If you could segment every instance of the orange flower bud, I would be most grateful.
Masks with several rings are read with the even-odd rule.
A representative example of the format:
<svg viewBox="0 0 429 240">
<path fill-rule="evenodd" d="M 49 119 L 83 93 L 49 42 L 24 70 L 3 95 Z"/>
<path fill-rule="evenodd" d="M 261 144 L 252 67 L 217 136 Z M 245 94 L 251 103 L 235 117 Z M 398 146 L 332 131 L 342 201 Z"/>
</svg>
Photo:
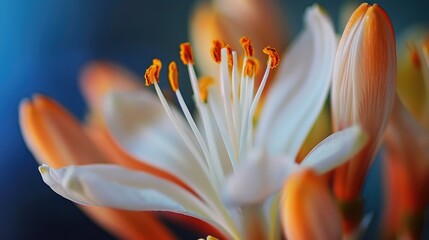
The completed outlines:
<svg viewBox="0 0 429 240">
<path fill-rule="evenodd" d="M 282 226 L 287 239 L 341 239 L 342 233 L 340 215 L 335 202 L 329 191 L 328 187 L 324 181 L 310 169 L 306 169 L 296 173 L 287 180 L 282 192 L 281 209 L 281 214 Z"/>
<path fill-rule="evenodd" d="M 355 10 L 348 23 L 339 44 L 334 69 L 332 92 L 332 118 L 334 131 L 338 131 L 352 125 L 359 124 L 368 134 L 369 140 L 366 146 L 353 158 L 334 172 L 333 186 L 335 194 L 339 201 L 344 203 L 355 202 L 359 197 L 367 171 L 380 145 L 385 128 L 391 112 L 395 92 L 396 80 L 396 51 L 394 34 L 391 22 L 385 11 L 376 4 L 372 5 L 364 3 Z M 345 219 L 345 225 L 346 231 L 353 231 L 359 223 L 361 219 Z"/>
<path fill-rule="evenodd" d="M 336 171 L 334 182 L 335 194 L 342 200 L 348 199 L 353 200 L 359 195 L 367 170 L 377 150 L 391 111 L 395 92 L 396 76 L 396 54 L 394 34 L 390 20 L 385 12 L 376 3 L 372 6 L 363 3 L 351 17 L 340 41 L 335 63 L 332 91 L 332 99 L 333 125 L 335 132 L 355 124 L 360 124 L 369 135 L 370 139 L 366 147 L 355 157 L 343 167 Z"/>
</svg>

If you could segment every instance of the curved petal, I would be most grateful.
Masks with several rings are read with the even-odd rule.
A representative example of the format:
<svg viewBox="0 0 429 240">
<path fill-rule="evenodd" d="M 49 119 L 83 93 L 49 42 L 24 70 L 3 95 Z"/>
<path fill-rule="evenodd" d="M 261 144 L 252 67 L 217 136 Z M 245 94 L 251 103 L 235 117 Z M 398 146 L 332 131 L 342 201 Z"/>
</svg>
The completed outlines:
<svg viewBox="0 0 429 240">
<path fill-rule="evenodd" d="M 332 76 L 333 65 L 337 46 L 337 41 L 331 21 L 322 11 L 319 6 L 313 6 L 306 11 L 305 18 L 306 30 L 302 33 L 286 55 L 277 76 L 281 78 L 276 81 L 268 93 L 264 107 L 260 116 L 260 120 L 256 134 L 256 141 L 257 145 L 262 144 L 267 146 L 269 155 L 272 156 L 281 153 L 286 153 L 292 157 L 296 156 L 301 146 L 322 108 L 328 92 Z"/>
<path fill-rule="evenodd" d="M 307 239 L 321 240 L 326 239 L 341 239 L 342 235 L 341 222 L 341 216 L 336 203 L 326 183 L 320 179 L 320 176 L 311 169 L 304 169 L 292 175 L 286 182 L 282 192 L 282 197 L 280 203 L 281 211 L 280 209 L 283 231 L 288 239 L 306 240 Z"/>
<path fill-rule="evenodd" d="M 104 115 L 109 132 L 113 135 L 114 139 L 130 154 L 135 158 L 166 171 L 175 175 L 193 189 L 202 191 L 206 193 L 211 189 L 208 178 L 203 174 L 201 169 L 192 155 L 180 137 L 164 110 L 159 101 L 152 93 L 145 91 L 130 93 L 112 93 L 107 96 L 104 107 Z"/>
<path fill-rule="evenodd" d="M 232 205 L 249 204 L 263 201 L 268 197 L 279 190 L 287 177 L 293 172 L 303 167 L 308 168 L 312 168 L 320 174 L 325 173 L 342 164 L 361 149 L 367 143 L 367 136 L 358 125 L 333 134 L 328 137 L 316 146 L 303 161 L 301 164 L 295 164 L 292 158 L 284 155 L 267 160 L 267 156 L 257 152 L 250 154 L 251 158 L 244 162 L 236 172 L 227 181 L 224 193 L 224 198 L 226 202 Z"/>
<path fill-rule="evenodd" d="M 105 62 L 95 62 L 87 65 L 82 72 L 80 80 L 80 88 L 85 99 L 91 110 L 99 114 L 102 109 L 104 97 L 111 91 L 135 91 L 141 89 L 142 86 L 134 75 L 130 73 L 118 66 Z"/>
<path fill-rule="evenodd" d="M 44 181 L 57 193 L 70 200 L 85 205 L 102 206 L 122 209 L 126 210 L 147 211 L 163 211 L 174 212 L 195 217 L 208 222 L 224 230 L 229 233 L 228 226 L 219 215 L 206 205 L 202 200 L 190 193 L 165 180 L 143 172 L 135 172 L 115 165 L 101 164 L 96 165 L 74 166 L 58 169 L 54 169 L 44 165 L 39 168 Z"/>
<path fill-rule="evenodd" d="M 94 143 L 87 135 L 83 128 L 79 124 L 77 120 L 57 103 L 45 96 L 35 95 L 32 101 L 28 100 L 24 100 L 20 106 L 20 125 L 25 141 L 34 155 L 40 163 L 50 164 L 56 167 L 61 167 L 69 165 L 76 165 L 96 163 L 106 163 L 121 156 L 112 156 L 104 151 L 101 151 L 98 144 Z M 116 209 L 98 208 L 87 206 L 83 210 L 94 219 L 108 231 L 121 238 L 133 238 L 136 236 L 143 238 L 151 238 L 152 237 L 172 240 L 173 236 L 155 216 L 149 213 L 144 213 L 121 211 Z M 158 169 L 146 167 L 145 169 L 140 169 L 161 176 L 163 176 Z M 142 229 L 143 224 L 149 229 Z"/>
<path fill-rule="evenodd" d="M 313 169 L 320 174 L 323 174 L 329 171 L 342 164 L 347 160 L 358 152 L 364 147 L 368 140 L 367 134 L 363 131 L 361 127 L 357 125 L 332 134 L 325 139 L 316 146 L 307 156 L 299 166 L 315 168 Z"/>
<path fill-rule="evenodd" d="M 128 210 L 115 209 L 104 207 L 89 206 L 83 205 L 78 205 L 80 209 L 84 211 L 88 215 L 99 224 L 104 227 L 104 229 L 120 239 L 178 239 L 163 222 L 159 220 L 158 215 L 152 212 L 126 211 Z"/>
<path fill-rule="evenodd" d="M 241 46 L 238 40 L 243 36 L 247 36 L 251 38 L 255 49 L 259 50 L 269 45 L 274 46 L 281 52 L 285 49 L 287 42 L 287 28 L 278 1 L 274 0 L 258 1 L 226 0 L 215 1 L 202 1 L 196 4 L 191 17 L 190 28 L 191 40 L 196 58 L 198 61 L 198 68 L 203 75 L 214 77 L 219 75 L 219 69 L 209 54 L 212 46 L 212 40 L 217 39 L 222 40 L 229 44 L 235 50 L 240 50 Z M 266 57 L 262 51 L 255 51 L 255 57 L 259 59 L 265 59 Z M 262 71 L 260 76 L 256 78 L 257 82 L 262 76 Z"/>
<path fill-rule="evenodd" d="M 20 105 L 20 127 L 26 143 L 38 161 L 41 163 L 49 164 L 55 167 L 61 167 L 72 164 L 76 165 L 92 163 L 106 163 L 108 158 L 101 152 L 96 147 L 86 134 L 75 118 L 57 103 L 47 97 L 40 95 L 35 95 L 32 101 L 28 100 L 23 100 Z"/>
<path fill-rule="evenodd" d="M 188 186 L 180 179 L 172 173 L 167 172 L 155 167 L 152 165 L 132 157 L 119 146 L 105 128 L 96 124 L 92 124 L 86 127 L 86 131 L 91 139 L 98 148 L 102 149 L 106 156 L 109 160 L 109 163 L 117 164 L 124 167 L 134 170 L 143 171 L 175 183 L 193 193 L 193 190 Z"/>
</svg>

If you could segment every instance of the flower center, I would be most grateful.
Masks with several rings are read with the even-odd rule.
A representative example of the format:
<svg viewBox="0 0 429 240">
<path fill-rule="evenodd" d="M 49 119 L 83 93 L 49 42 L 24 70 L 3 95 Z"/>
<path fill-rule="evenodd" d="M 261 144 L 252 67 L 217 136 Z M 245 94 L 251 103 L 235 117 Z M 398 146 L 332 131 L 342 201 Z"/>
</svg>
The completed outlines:
<svg viewBox="0 0 429 240">
<path fill-rule="evenodd" d="M 259 62 L 253 56 L 254 52 L 250 38 L 244 37 L 240 39 L 245 54 L 241 72 L 239 75 L 237 52 L 232 50 L 230 46 L 218 40 L 213 41 L 213 46 L 211 50 L 211 55 L 214 61 L 219 64 L 219 77 L 217 81 L 207 77 L 201 78 L 198 82 L 193 65 L 194 61 L 191 45 L 187 43 L 180 44 L 180 59 L 187 66 L 197 111 L 202 121 L 201 126 L 197 125 L 188 108 L 180 91 L 177 66 L 174 61 L 169 64 L 168 75 L 170 85 L 177 98 L 179 104 L 187 123 L 185 123 L 169 105 L 159 86 L 159 73 L 162 67 L 161 60 L 153 59 L 153 63 L 146 71 L 145 76 L 146 86 L 153 85 L 164 108 L 180 136 L 205 173 L 209 178 L 213 187 L 219 193 L 222 185 L 229 174 L 233 173 L 237 163 L 246 158 L 247 151 L 253 146 L 253 125 L 252 121 L 271 69 L 275 68 L 279 63 L 279 56 L 274 48 L 268 47 L 264 48 L 263 52 L 268 55 L 267 65 L 262 80 L 255 94 L 255 80 L 259 67 Z M 226 150 L 228 157 L 221 157 Z"/>
</svg>

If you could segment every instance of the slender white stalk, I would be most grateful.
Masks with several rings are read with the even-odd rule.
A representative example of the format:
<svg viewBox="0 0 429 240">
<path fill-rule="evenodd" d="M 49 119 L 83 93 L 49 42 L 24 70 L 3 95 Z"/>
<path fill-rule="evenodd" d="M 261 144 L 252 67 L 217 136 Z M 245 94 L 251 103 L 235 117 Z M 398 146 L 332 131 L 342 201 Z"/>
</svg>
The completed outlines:
<svg viewBox="0 0 429 240">
<path fill-rule="evenodd" d="M 201 168 L 206 176 L 210 176 L 208 167 L 200 153 L 195 147 L 191 140 L 190 141 L 189 137 L 181 127 L 176 117 L 168 104 L 168 103 L 163 94 L 157 82 L 155 82 L 154 85 L 159 98 L 168 116 L 172 122 L 182 139 L 193 155 L 197 160 Z"/>
<path fill-rule="evenodd" d="M 263 78 L 251 105 L 249 113 L 249 120 L 248 118 L 249 124 L 248 122 L 249 130 L 249 139 L 253 139 L 253 130 L 252 123 L 256 109 L 259 103 L 259 101 L 260 99 L 265 86 L 268 79 L 269 74 L 270 70 L 271 62 L 271 58 L 268 59 L 266 69 L 264 73 Z"/>
<path fill-rule="evenodd" d="M 254 81 L 254 76 L 244 76 L 245 82 L 247 82 L 246 87 L 246 89 L 244 89 L 244 102 L 243 104 L 241 118 L 242 118 L 240 135 L 239 142 L 239 161 L 246 157 L 244 154 L 246 150 L 246 147 L 250 141 L 248 134 L 249 127 L 250 121 L 249 123 L 250 113 L 250 109 L 252 98 L 253 100 L 254 85 L 255 79 Z"/>
<path fill-rule="evenodd" d="M 235 169 L 235 166 L 236 160 L 233 147 L 228 136 L 227 130 L 222 119 L 222 113 L 219 108 L 217 100 L 214 98 L 213 94 L 209 94 L 208 96 L 208 100 L 207 102 L 210 108 L 218 126 L 221 136 L 223 140 L 229 157 L 232 165 L 233 169 Z"/>
<path fill-rule="evenodd" d="M 193 98 L 196 105 L 197 109 L 201 115 L 199 108 L 202 103 L 200 98 L 199 97 L 199 86 L 197 77 L 194 69 L 192 64 L 187 64 L 188 72 L 193 92 Z"/>
<path fill-rule="evenodd" d="M 180 106 L 198 142 L 201 148 L 206 159 L 206 163 L 208 166 L 211 173 L 211 178 L 216 180 L 216 188 L 219 189 L 220 187 L 220 180 L 219 180 L 217 175 L 214 171 L 213 161 L 210 156 L 211 156 L 209 152 L 208 148 L 200 132 L 193 119 L 191 114 L 188 109 L 181 93 L 179 89 L 175 92 Z"/>
<path fill-rule="evenodd" d="M 235 131 L 236 138 L 238 138 L 240 129 L 239 125 L 241 121 L 239 116 L 241 111 L 241 107 L 239 101 L 239 88 L 238 63 L 237 52 L 233 50 L 232 54 L 233 58 L 232 77 L 232 93 L 233 105 L 232 103 L 233 111 L 233 120 Z"/>
<path fill-rule="evenodd" d="M 213 162 L 213 167 L 216 174 L 220 183 L 224 182 L 224 180 L 226 176 L 222 166 L 222 162 L 219 156 L 218 151 L 218 146 L 217 148 L 216 143 L 215 136 L 213 130 L 213 123 L 211 122 L 211 118 L 207 105 L 202 105 L 200 109 L 202 114 L 201 116 L 204 123 L 205 131 L 209 149 L 210 150 L 211 158 Z"/>
<path fill-rule="evenodd" d="M 231 90 L 228 66 L 228 57 L 227 48 L 223 48 L 221 51 L 221 62 L 220 66 L 221 72 L 221 79 L 220 83 L 221 97 L 223 104 L 225 121 L 229 136 L 230 140 L 234 147 L 234 149 L 237 149 L 237 138 L 235 137 L 235 133 L 234 126 L 232 118 L 231 99 Z M 238 152 L 235 152 L 235 156 L 237 156 Z"/>
<path fill-rule="evenodd" d="M 244 73 L 245 69 L 245 66 L 247 62 L 247 57 L 245 57 L 243 61 L 243 64 L 241 73 L 240 90 L 240 102 L 242 107 L 243 107 L 245 95 L 245 89 L 247 89 L 247 80 L 246 82 Z"/>
</svg>

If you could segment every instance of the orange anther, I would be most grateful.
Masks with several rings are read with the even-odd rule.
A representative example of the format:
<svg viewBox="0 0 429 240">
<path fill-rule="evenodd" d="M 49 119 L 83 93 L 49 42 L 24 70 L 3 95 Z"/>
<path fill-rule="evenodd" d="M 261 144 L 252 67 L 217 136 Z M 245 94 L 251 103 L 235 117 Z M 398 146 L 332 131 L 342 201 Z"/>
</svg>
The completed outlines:
<svg viewBox="0 0 429 240">
<path fill-rule="evenodd" d="M 243 36 L 245 37 L 240 38 L 240 42 L 244 50 L 246 57 L 252 57 L 254 52 L 251 41 L 249 37 Z"/>
<path fill-rule="evenodd" d="M 194 64 L 194 60 L 192 50 L 190 43 L 186 42 L 188 43 L 182 43 L 180 46 L 180 57 L 183 64 Z"/>
<path fill-rule="evenodd" d="M 175 92 L 179 89 L 178 74 L 177 66 L 175 62 L 173 60 L 169 65 L 168 77 L 169 79 L 170 85 L 173 91 Z"/>
<path fill-rule="evenodd" d="M 225 46 L 224 42 L 223 42 L 219 40 L 213 40 L 213 42 L 211 50 L 211 55 L 213 59 L 216 63 L 220 63 L 221 61 L 221 49 Z"/>
<path fill-rule="evenodd" d="M 145 85 L 148 86 L 149 86 L 155 83 L 156 82 L 154 81 L 159 82 L 159 78 L 156 77 L 158 70 L 158 66 L 154 64 L 153 64 L 149 67 L 148 67 L 144 75 L 145 81 Z"/>
<path fill-rule="evenodd" d="M 271 69 L 273 69 L 277 67 L 279 65 L 280 59 L 279 55 L 275 49 L 269 46 L 268 46 L 263 49 L 263 52 L 268 55 L 270 60 L 271 60 L 271 66 L 270 64 Z"/>
</svg>

